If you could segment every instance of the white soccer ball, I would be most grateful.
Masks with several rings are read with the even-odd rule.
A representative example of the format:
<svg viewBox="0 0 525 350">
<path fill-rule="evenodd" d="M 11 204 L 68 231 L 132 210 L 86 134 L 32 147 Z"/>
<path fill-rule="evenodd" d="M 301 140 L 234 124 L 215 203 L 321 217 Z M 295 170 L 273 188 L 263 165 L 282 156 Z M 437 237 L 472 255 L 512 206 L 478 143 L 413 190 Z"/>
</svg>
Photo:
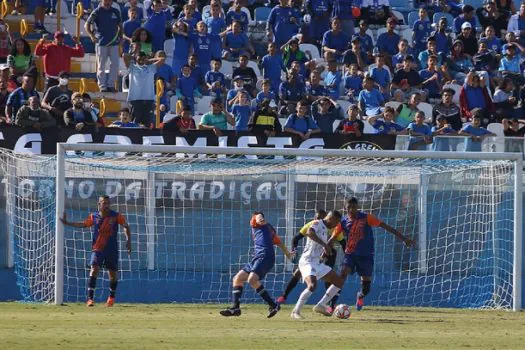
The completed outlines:
<svg viewBox="0 0 525 350">
<path fill-rule="evenodd" d="M 348 319 L 351 315 L 351 311 L 350 306 L 349 306 L 345 304 L 341 304 L 337 305 L 334 311 L 334 314 L 337 318 L 342 319 Z"/>
</svg>

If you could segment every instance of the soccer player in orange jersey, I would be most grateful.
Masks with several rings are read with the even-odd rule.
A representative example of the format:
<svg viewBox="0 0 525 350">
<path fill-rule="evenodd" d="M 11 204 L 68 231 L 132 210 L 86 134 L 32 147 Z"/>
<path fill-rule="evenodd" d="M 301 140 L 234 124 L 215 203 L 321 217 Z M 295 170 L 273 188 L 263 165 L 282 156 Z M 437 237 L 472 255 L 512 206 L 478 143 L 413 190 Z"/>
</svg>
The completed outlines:
<svg viewBox="0 0 525 350">
<path fill-rule="evenodd" d="M 108 297 L 106 305 L 109 307 L 113 306 L 115 300 L 115 296 L 118 280 L 117 282 L 118 261 L 119 257 L 117 236 L 120 225 L 124 228 L 124 232 L 127 240 L 127 250 L 129 255 L 131 252 L 131 230 L 123 215 L 110 209 L 110 201 L 109 196 L 105 195 L 100 197 L 98 203 L 98 211 L 90 214 L 87 219 L 81 222 L 68 222 L 64 212 L 61 222 L 65 225 L 80 228 L 84 228 L 93 227 L 92 236 L 92 251 L 90 264 L 91 266 L 90 275 L 88 283 L 88 293 L 87 306 L 94 306 L 94 293 L 96 285 L 97 276 L 101 266 L 105 266 L 108 270 L 110 281 L 110 296 Z"/>
</svg>

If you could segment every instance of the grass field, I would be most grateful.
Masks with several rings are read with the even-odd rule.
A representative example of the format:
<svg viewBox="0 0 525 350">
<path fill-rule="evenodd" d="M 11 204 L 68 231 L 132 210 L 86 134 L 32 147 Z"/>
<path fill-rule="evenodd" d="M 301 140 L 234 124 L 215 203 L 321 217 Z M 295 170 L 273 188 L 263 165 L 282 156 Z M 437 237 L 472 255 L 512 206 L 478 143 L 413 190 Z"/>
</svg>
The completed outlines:
<svg viewBox="0 0 525 350">
<path fill-rule="evenodd" d="M 289 316 L 292 306 L 285 305 L 282 311 L 272 319 L 266 319 L 266 308 L 260 305 L 245 305 L 241 317 L 225 319 L 218 314 L 219 305 L 180 304 L 118 304 L 110 309 L 101 304 L 89 309 L 82 304 L 71 304 L 64 306 L 16 303 L 0 303 L 0 349 L 44 349 L 67 348 L 114 349 L 118 348 L 135 349 L 139 348 L 154 349 L 162 348 L 177 349 L 315 349 L 405 348 L 434 349 L 451 348 L 494 349 L 523 349 L 525 345 L 525 313 L 447 309 L 403 308 L 368 308 L 358 313 L 354 311 L 350 320 L 339 320 L 316 315 L 309 308 L 302 313 L 307 319 L 303 321 L 294 321 Z"/>
</svg>

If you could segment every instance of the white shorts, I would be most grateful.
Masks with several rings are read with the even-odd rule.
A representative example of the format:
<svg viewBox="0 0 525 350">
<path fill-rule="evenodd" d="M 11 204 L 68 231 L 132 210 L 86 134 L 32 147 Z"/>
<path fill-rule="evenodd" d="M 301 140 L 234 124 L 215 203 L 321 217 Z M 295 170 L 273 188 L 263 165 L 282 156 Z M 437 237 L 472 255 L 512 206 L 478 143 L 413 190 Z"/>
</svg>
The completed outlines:
<svg viewBox="0 0 525 350">
<path fill-rule="evenodd" d="M 305 260 L 300 259 L 298 266 L 301 273 L 303 279 L 307 276 L 314 276 L 318 279 L 321 279 L 329 273 L 332 269 L 332 268 L 324 264 L 317 261 Z"/>
</svg>

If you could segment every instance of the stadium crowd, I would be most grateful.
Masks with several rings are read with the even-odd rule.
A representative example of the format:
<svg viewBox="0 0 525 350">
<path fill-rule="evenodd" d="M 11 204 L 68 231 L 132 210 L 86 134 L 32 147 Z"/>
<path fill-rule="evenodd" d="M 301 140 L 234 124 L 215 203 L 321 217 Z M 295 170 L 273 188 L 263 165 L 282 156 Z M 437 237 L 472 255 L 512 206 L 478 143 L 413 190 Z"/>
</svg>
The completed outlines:
<svg viewBox="0 0 525 350">
<path fill-rule="evenodd" d="M 128 108 L 122 108 L 116 122 L 106 126 L 89 94 L 70 91 L 69 84 L 72 57 L 83 57 L 86 51 L 77 37 L 71 47 L 64 43 L 65 32 L 55 32 L 51 41 L 41 38 L 33 53 L 26 40 L 11 33 L 5 22 L 0 21 L 0 123 L 38 130 L 59 127 L 69 127 L 88 132 L 104 127 L 153 127 L 157 85 L 163 85 L 159 106 L 164 118 L 163 129 L 184 133 L 194 129 L 210 130 L 219 135 L 228 128 L 269 136 L 283 132 L 292 133 L 304 140 L 317 133 L 336 133 L 361 136 L 367 127 L 377 134 L 411 135 L 409 149 L 426 149 L 428 144 L 439 150 L 449 149 L 449 142 L 433 136 L 466 136 L 468 150 L 480 150 L 482 138 L 495 135 L 486 129 L 490 123 L 502 123 L 505 136 L 524 137 L 525 127 L 520 126 L 525 110 L 523 94 L 525 50 L 525 2 L 516 7 L 511 0 L 466 1 L 452 0 L 414 0 L 401 9 L 391 6 L 389 0 L 214 0 L 208 1 L 152 0 L 123 2 L 83 0 L 86 33 L 94 44 L 98 68 L 96 78 L 101 93 L 117 93 L 120 57 L 125 61 Z M 54 14 L 56 2 L 36 1 L 34 30 L 46 33 L 45 14 Z M 211 104 L 207 111 L 195 110 L 199 100 L 207 97 Z M 34 55 L 43 57 L 44 72 L 36 70 Z M 35 91 L 36 79 L 45 79 L 45 91 Z M 12 15 L 17 15 L 22 2 L 17 0 Z M 205 114 L 196 122 L 194 117 L 200 113 Z"/>
</svg>

